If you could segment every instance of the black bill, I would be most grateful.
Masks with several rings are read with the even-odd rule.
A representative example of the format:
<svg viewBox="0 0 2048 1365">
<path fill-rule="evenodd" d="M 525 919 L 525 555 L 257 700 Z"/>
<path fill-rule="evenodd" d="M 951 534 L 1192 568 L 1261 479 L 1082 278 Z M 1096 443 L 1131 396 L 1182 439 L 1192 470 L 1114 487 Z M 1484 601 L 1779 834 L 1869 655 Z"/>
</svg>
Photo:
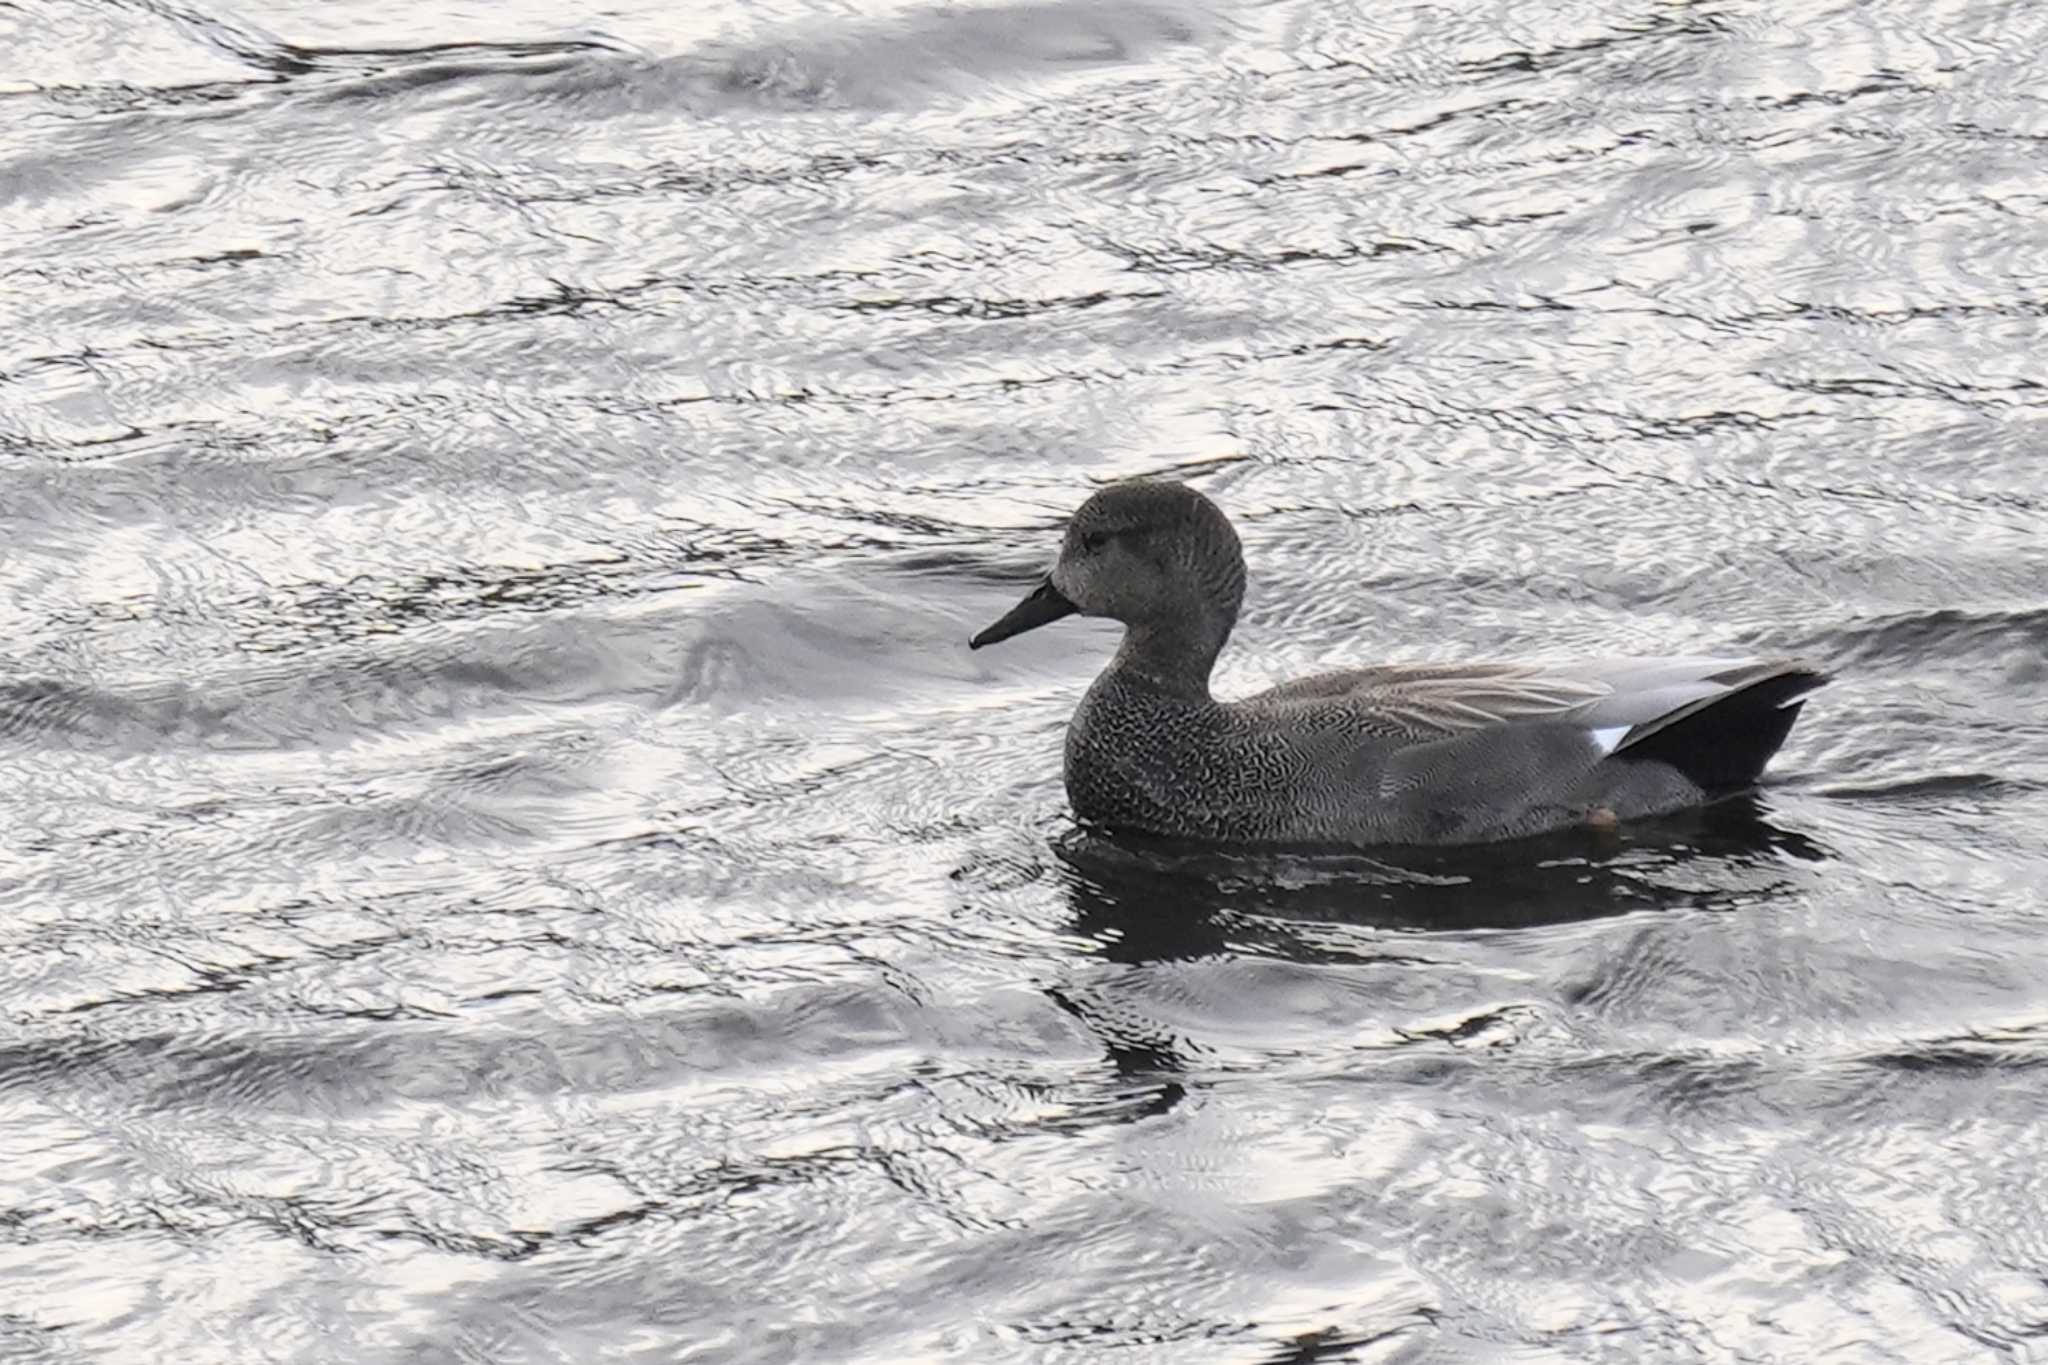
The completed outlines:
<svg viewBox="0 0 2048 1365">
<path fill-rule="evenodd" d="M 969 643 L 971 650 L 993 644 L 1075 613 L 1079 609 L 1055 588 L 1048 574 L 1034 590 L 997 621 L 971 638 Z"/>
</svg>

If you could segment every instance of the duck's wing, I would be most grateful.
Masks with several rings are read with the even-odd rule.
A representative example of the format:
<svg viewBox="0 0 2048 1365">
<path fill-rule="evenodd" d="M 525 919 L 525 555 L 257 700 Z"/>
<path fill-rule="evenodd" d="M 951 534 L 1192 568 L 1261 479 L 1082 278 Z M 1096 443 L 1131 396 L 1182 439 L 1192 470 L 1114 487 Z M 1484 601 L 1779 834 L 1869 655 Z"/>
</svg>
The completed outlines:
<svg viewBox="0 0 2048 1365">
<path fill-rule="evenodd" d="M 1278 710 L 1336 705 L 1367 733 L 1415 743 L 1425 743 L 1479 731 L 1535 722 L 1564 722 L 1583 730 L 1604 753 L 1639 745 L 1727 697 L 1775 680 L 1773 705 L 1789 706 L 1826 680 L 1818 671 L 1794 661 L 1712 657 L 1676 657 L 1653 659 L 1610 659 L 1567 664 L 1496 663 L 1388 665 L 1320 674 L 1286 683 L 1247 699 L 1247 705 Z"/>
<path fill-rule="evenodd" d="M 1805 695 L 1826 680 L 1817 670 L 1789 660 L 1668 658 L 1547 665 L 1515 663 L 1384 667 L 1309 677 L 1248 699 L 1242 706 L 1265 722 L 1248 729 L 1282 737 L 1291 759 L 1316 774 L 1321 791 L 1354 791 L 1356 836 L 1370 842 L 1457 843 L 1550 829 L 1599 812 L 1624 820 L 1666 812 L 1753 783 L 1788 733 Z"/>
<path fill-rule="evenodd" d="M 1367 734 L 1400 741 L 1423 742 L 1529 720 L 1573 718 L 1613 696 L 1613 688 L 1596 678 L 1570 675 L 1563 671 L 1519 663 L 1465 663 L 1461 664 L 1396 664 L 1329 672 L 1293 680 L 1247 698 L 1245 705 L 1280 712 L 1336 710 Z"/>
</svg>

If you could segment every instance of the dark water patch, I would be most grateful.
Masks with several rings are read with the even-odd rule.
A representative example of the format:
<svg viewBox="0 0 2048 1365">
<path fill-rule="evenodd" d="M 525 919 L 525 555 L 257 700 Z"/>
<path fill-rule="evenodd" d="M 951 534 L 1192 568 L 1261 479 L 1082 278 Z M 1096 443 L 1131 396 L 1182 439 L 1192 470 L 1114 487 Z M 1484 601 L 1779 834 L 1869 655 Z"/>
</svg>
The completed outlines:
<svg viewBox="0 0 2048 1365">
<path fill-rule="evenodd" d="M 12 740 L 33 738 L 52 732 L 74 735 L 91 732 L 104 733 L 134 721 L 133 710 L 91 689 L 46 678 L 13 681 L 0 688 L 0 735 Z"/>
<path fill-rule="evenodd" d="M 1924 1040 L 1890 1051 L 1872 1052 L 1859 1059 L 1859 1064 L 1881 1070 L 1918 1074 L 1950 1075 L 1960 1080 L 1975 1073 L 1995 1072 L 2019 1077 L 2048 1064 L 2048 1031 L 2039 1026 L 2017 1026 L 1995 1031 L 1977 1032 L 1953 1038 Z"/>
<path fill-rule="evenodd" d="M 1212 40 L 1225 26 L 1215 15 L 1195 6 L 1107 5 L 1085 0 L 1047 0 L 1043 3 L 924 8 L 887 20 L 814 22 L 754 39 L 707 44 L 673 58 L 631 53 L 612 42 L 584 36 L 524 42 L 435 42 L 412 47 L 345 48 L 299 45 L 206 27 L 208 41 L 257 73 L 244 80 L 161 87 L 145 92 L 154 98 L 232 99 L 242 84 L 262 83 L 308 90 L 324 103 L 382 102 L 442 93 L 445 87 L 477 91 L 492 102 L 547 100 L 596 116 L 668 111 L 701 117 L 731 106 L 785 112 L 824 109 L 895 110 L 966 99 L 1080 71 L 1139 62 L 1167 48 Z"/>
<path fill-rule="evenodd" d="M 1255 915 L 1278 921 L 1326 921 L 1407 930 L 1509 929 L 1659 909 L 1712 907 L 1717 897 L 1701 893 L 1704 870 L 1756 872 L 1766 879 L 1721 903 L 1731 906 L 1765 894 L 1799 862 L 1821 863 L 1831 855 L 1813 838 L 1775 826 L 1756 797 L 1738 797 L 1681 816 L 1644 822 L 1623 832 L 1576 831 L 1494 847 L 1386 850 L 1367 857 L 1335 851 L 1294 855 L 1233 855 L 1173 845 L 1076 835 L 1056 847 L 1077 875 L 1071 884 L 1078 923 L 1092 924 L 1120 939 L 1224 943 L 1221 930 L 1201 931 L 1220 917 Z"/>
<path fill-rule="evenodd" d="M 692 68 L 702 63 L 722 90 L 771 105 L 889 108 L 966 95 L 1079 69 L 1139 62 L 1168 47 L 1204 41 L 1223 27 L 1218 17 L 1194 5 L 1104 4 L 1091 0 L 1026 0 L 1022 3 L 921 9 L 881 24 L 828 26 L 684 59 Z"/>
<path fill-rule="evenodd" d="M 285 79 L 314 78 L 326 86 L 320 96 L 335 101 L 380 100 L 452 84 L 507 77 L 526 79 L 564 75 L 616 54 L 605 44 L 587 40 L 526 43 L 443 43 L 403 49 L 344 50 L 301 48 L 285 45 L 261 58 L 263 65 Z"/>
<path fill-rule="evenodd" d="M 1993 798 L 2015 796 L 2036 790 L 2035 785 L 1988 773 L 1958 773 L 1924 776 L 1870 786 L 1843 785 L 1820 788 L 1820 794 L 1833 799 L 1858 801 L 1911 802 L 1922 800 L 1940 803 L 1957 796 Z"/>
<path fill-rule="evenodd" d="M 327 744 L 346 733 L 364 734 L 461 715 L 475 717 L 531 705 L 545 697 L 565 699 L 617 682 L 618 656 L 591 646 L 578 630 L 539 633 L 498 659 L 432 645 L 379 662 L 355 661 L 283 674 L 251 669 L 238 678 L 218 677 L 203 688 L 157 682 L 117 688 L 101 688 L 56 680 L 30 681 L 0 690 L 0 735 L 19 742 L 58 742 L 139 754 L 178 744 L 218 751 Z M 642 681 L 643 695 L 653 700 L 662 682 L 651 674 Z"/>
<path fill-rule="evenodd" d="M 1843 666 L 1869 670 L 1923 666 L 1929 658 L 1976 654 L 2015 648 L 2048 653 L 2048 609 L 2017 608 L 2006 610 L 1947 609 L 1910 613 L 1835 630 L 1816 642 L 1816 651 L 1824 647 L 1828 657 L 1843 659 Z"/>
</svg>

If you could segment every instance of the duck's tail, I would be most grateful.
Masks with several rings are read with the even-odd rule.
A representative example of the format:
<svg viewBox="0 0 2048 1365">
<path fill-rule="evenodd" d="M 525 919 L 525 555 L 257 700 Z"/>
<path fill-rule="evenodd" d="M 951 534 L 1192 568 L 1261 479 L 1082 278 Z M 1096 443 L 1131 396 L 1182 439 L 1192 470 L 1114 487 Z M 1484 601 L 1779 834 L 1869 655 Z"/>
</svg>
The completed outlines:
<svg viewBox="0 0 2048 1365">
<path fill-rule="evenodd" d="M 1752 785 L 1787 736 L 1800 711 L 1805 696 L 1828 681 L 1828 675 L 1805 663 L 1789 660 L 1767 660 L 1739 665 L 1707 679 L 1730 689 L 1689 703 L 1631 729 L 1613 751 L 1616 758 L 1656 761 L 1672 766 L 1710 795 Z"/>
</svg>

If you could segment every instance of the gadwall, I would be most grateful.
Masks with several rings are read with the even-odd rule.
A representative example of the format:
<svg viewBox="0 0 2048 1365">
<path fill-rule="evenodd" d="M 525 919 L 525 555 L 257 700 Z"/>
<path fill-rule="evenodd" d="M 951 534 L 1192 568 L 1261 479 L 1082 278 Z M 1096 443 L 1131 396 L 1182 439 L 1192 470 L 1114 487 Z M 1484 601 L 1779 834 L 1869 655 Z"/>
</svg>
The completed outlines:
<svg viewBox="0 0 2048 1365">
<path fill-rule="evenodd" d="M 1209 676 L 1237 618 L 1246 580 L 1239 540 L 1226 516 L 1203 494 L 1177 483 L 1138 480 L 1098 490 L 1070 519 L 1056 566 L 1025 599 L 969 642 L 978 649 L 1077 612 L 1117 620 L 1126 627 L 1121 647 L 1080 703 L 1065 737 L 1065 785 L 1077 817 L 1110 828 L 1237 845 L 1449 844 L 1510 838 L 1577 824 L 1602 825 L 1675 811 L 1752 784 L 1824 674 L 1795 661 L 1734 658 L 1611 660 L 1554 666 L 1522 663 L 1388 665 L 1317 674 L 1232 702 L 1211 696 Z"/>
</svg>

